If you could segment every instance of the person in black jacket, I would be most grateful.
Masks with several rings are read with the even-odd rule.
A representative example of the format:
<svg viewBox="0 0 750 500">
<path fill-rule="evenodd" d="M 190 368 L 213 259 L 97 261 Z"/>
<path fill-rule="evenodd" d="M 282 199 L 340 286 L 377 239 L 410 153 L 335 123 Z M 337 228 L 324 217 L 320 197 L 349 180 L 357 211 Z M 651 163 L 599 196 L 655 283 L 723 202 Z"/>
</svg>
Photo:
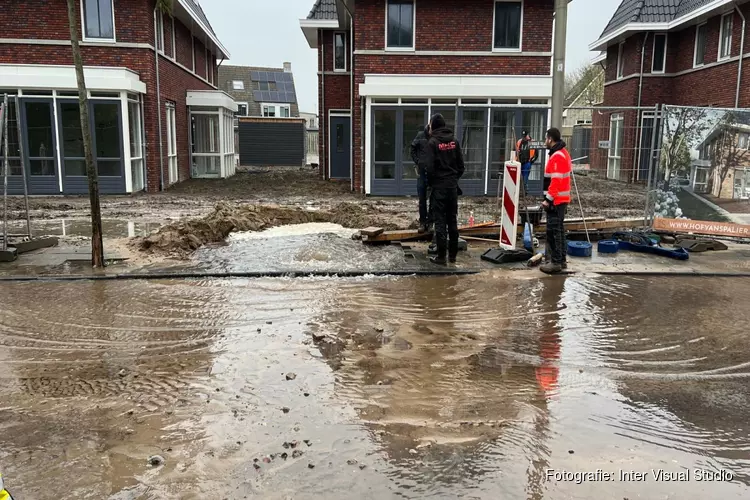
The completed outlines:
<svg viewBox="0 0 750 500">
<path fill-rule="evenodd" d="M 419 199 L 419 233 L 426 233 L 431 222 L 430 212 L 428 209 L 428 183 L 426 174 L 423 168 L 420 167 L 420 159 L 429 138 L 429 125 L 425 125 L 424 129 L 420 129 L 418 133 L 412 142 L 410 150 L 411 157 L 414 162 L 418 177 L 417 188 Z"/>
<path fill-rule="evenodd" d="M 431 118 L 429 131 L 430 137 L 421 159 L 428 178 L 432 189 L 432 208 L 437 240 L 437 256 L 430 259 L 434 264 L 446 265 L 446 252 L 450 262 L 455 263 L 458 250 L 458 228 L 457 219 L 459 187 L 458 183 L 465 170 L 463 157 L 460 145 L 452 130 L 447 128 L 445 120 L 441 114 L 436 114 Z"/>
</svg>

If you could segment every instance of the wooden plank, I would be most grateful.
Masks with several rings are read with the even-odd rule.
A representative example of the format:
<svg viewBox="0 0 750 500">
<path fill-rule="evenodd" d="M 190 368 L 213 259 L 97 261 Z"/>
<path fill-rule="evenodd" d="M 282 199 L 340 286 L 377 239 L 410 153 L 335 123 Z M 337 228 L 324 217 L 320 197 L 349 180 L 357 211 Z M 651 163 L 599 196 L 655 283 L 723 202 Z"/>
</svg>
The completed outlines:
<svg viewBox="0 0 750 500">
<path fill-rule="evenodd" d="M 750 225 L 720 222 L 682 219 L 654 218 L 653 230 L 666 231 L 672 233 L 688 233 L 743 238 L 750 238 Z"/>
<path fill-rule="evenodd" d="M 374 237 L 364 237 L 362 240 L 368 243 L 382 243 L 392 241 L 405 241 L 427 239 L 432 238 L 432 233 L 419 233 L 415 230 L 403 230 L 399 231 L 386 231 Z M 643 225 L 643 218 L 633 219 L 587 220 L 585 225 L 589 230 L 612 229 L 623 229 L 639 227 Z M 500 230 L 500 225 L 494 225 L 490 226 L 477 227 L 458 229 L 461 237 L 469 236 L 474 237 L 479 237 L 486 236 L 493 237 L 499 234 Z M 565 223 L 566 230 L 573 231 L 577 231 L 584 230 L 584 226 L 583 221 L 574 219 Z M 544 232 L 547 224 L 539 224 L 534 227 L 536 233 Z M 518 230 L 519 234 L 523 232 L 523 227 L 519 225 Z"/>
<path fill-rule="evenodd" d="M 366 228 L 361 230 L 360 233 L 363 236 L 372 237 L 377 236 L 383 233 L 384 229 L 383 228 L 375 227 L 368 227 Z"/>
<path fill-rule="evenodd" d="M 54 237 L 47 238 L 37 238 L 27 241 L 13 243 L 12 246 L 16 248 L 18 254 L 21 254 L 40 249 L 45 248 L 53 247 L 58 245 L 58 238 Z"/>
</svg>

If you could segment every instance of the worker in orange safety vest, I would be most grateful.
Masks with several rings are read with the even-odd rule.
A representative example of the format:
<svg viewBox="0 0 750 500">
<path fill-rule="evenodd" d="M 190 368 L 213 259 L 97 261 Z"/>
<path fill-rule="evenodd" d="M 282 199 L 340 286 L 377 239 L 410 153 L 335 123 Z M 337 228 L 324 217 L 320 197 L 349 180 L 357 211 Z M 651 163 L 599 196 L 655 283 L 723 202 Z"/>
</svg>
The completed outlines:
<svg viewBox="0 0 750 500">
<path fill-rule="evenodd" d="M 556 128 L 550 128 L 546 135 L 546 143 L 549 153 L 549 159 L 545 167 L 544 184 L 544 194 L 545 198 L 542 206 L 547 215 L 547 249 L 546 262 L 540 269 L 547 274 L 556 274 L 567 268 L 564 220 L 567 207 L 571 200 L 571 187 L 572 161 L 570 155 L 566 149 L 566 143 L 562 141 L 560 131 Z"/>
</svg>

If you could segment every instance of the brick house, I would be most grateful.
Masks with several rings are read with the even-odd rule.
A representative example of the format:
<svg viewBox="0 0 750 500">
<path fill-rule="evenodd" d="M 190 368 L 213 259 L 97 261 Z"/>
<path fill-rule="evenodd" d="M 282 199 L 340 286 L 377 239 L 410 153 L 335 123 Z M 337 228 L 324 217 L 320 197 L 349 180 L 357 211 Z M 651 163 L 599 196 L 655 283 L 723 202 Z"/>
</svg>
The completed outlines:
<svg viewBox="0 0 750 500">
<path fill-rule="evenodd" d="M 129 193 L 145 190 L 154 192 L 191 177 L 223 177 L 233 174 L 235 163 L 232 136 L 232 120 L 236 105 L 227 94 L 217 89 L 217 60 L 227 59 L 229 54 L 219 41 L 197 0 L 174 0 L 173 17 L 156 10 L 156 0 L 80 0 L 78 24 L 86 83 L 90 93 L 90 111 L 95 160 L 99 174 L 99 185 L 102 193 Z M 14 15 L 7 16 L 0 32 L 0 92 L 14 96 L 10 117 L 10 163 L 9 192 L 22 194 L 21 147 L 24 153 L 30 194 L 83 194 L 88 192 L 77 98 L 77 84 L 72 58 L 66 0 L 4 0 Z M 21 145 L 18 140 L 18 126 L 21 130 Z M 16 116 L 16 99 L 21 116 Z"/>
<path fill-rule="evenodd" d="M 599 38 L 588 47 L 603 54 L 596 60 L 605 66 L 605 86 L 602 112 L 594 113 L 594 131 L 591 148 L 592 168 L 599 168 L 609 178 L 632 182 L 643 182 L 647 179 L 653 138 L 653 126 L 660 127 L 660 121 L 653 111 L 628 108 L 653 107 L 660 104 L 682 106 L 735 108 L 750 106 L 750 91 L 746 82 L 750 82 L 750 69 L 744 60 L 750 55 L 746 41 L 746 19 L 750 14 L 750 4 L 745 0 L 623 0 Z M 596 144 L 601 140 L 609 140 L 610 149 L 597 149 Z M 622 106 L 623 110 L 605 109 Z"/>
<path fill-rule="evenodd" d="M 432 113 L 441 112 L 465 149 L 467 171 L 461 183 L 465 195 L 496 194 L 503 167 L 523 129 L 529 129 L 533 139 L 541 140 L 548 125 L 552 83 L 553 0 L 434 0 L 429 2 L 410 0 L 317 0 L 307 18 L 299 22 L 310 47 L 318 50 L 321 174 L 327 178 L 349 180 L 353 190 L 375 195 L 407 195 L 416 194 L 416 173 L 409 155 L 409 145 Z M 532 189 L 541 189 L 541 161 L 532 174 Z"/>
<path fill-rule="evenodd" d="M 698 152 L 698 158 L 691 162 L 691 172 L 690 177 L 691 187 L 697 192 L 710 194 L 716 198 L 746 200 L 750 197 L 750 112 L 728 114 L 711 129 L 696 148 Z"/>
<path fill-rule="evenodd" d="M 282 68 L 275 68 L 240 66 L 235 66 L 223 64 L 219 67 L 218 87 L 226 92 L 237 102 L 238 107 L 237 116 L 287 117 L 300 117 L 291 64 L 285 61 Z"/>
</svg>

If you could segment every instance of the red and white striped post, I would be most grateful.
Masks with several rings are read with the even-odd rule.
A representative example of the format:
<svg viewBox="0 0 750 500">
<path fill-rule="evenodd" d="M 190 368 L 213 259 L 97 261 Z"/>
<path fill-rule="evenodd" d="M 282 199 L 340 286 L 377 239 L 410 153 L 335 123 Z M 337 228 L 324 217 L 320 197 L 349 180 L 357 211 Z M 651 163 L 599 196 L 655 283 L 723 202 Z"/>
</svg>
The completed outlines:
<svg viewBox="0 0 750 500">
<path fill-rule="evenodd" d="M 521 164 L 515 160 L 515 153 L 512 153 L 510 161 L 505 162 L 504 168 L 502 206 L 500 247 L 506 250 L 515 249 L 517 237 L 518 208 L 519 200 L 519 185 L 521 177 Z"/>
</svg>

